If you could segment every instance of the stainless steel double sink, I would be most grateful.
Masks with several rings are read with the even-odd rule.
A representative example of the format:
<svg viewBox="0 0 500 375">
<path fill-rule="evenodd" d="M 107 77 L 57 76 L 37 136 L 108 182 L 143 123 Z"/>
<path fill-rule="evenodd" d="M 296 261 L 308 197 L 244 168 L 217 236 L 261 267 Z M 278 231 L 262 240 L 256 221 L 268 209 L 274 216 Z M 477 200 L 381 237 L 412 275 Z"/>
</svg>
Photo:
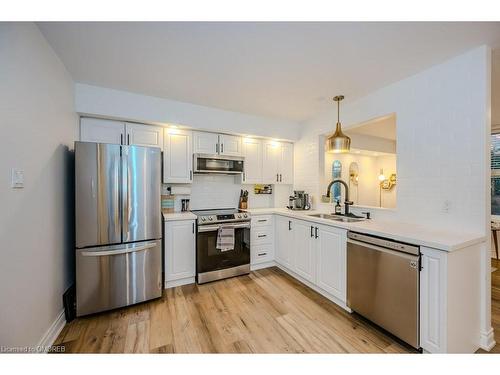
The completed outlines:
<svg viewBox="0 0 500 375">
<path fill-rule="evenodd" d="M 363 221 L 366 219 L 362 218 L 356 218 L 344 216 L 335 215 L 327 214 L 311 214 L 307 216 L 309 216 L 318 218 L 325 219 L 342 222 L 348 222 L 346 223 L 352 222 L 356 222 Z"/>
</svg>

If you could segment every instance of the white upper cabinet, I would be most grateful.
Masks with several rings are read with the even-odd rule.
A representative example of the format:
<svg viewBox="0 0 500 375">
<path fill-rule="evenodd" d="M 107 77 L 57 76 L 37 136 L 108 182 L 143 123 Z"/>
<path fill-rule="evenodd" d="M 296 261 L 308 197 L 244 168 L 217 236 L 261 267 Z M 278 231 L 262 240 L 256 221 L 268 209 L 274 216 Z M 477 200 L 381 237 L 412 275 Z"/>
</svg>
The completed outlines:
<svg viewBox="0 0 500 375">
<path fill-rule="evenodd" d="M 219 152 L 221 155 L 236 156 L 242 156 L 242 141 L 241 137 L 237 136 L 223 134 L 219 134 Z"/>
<path fill-rule="evenodd" d="M 264 184 L 274 184 L 279 182 L 279 174 L 278 170 L 279 162 L 281 151 L 280 143 L 266 140 L 263 145 L 263 155 L 262 178 Z"/>
<path fill-rule="evenodd" d="M 173 129 L 164 129 L 164 145 L 163 149 L 164 161 L 164 166 L 163 183 L 191 183 L 193 179 L 192 162 L 193 164 L 192 141 L 192 132 L 190 131 Z"/>
<path fill-rule="evenodd" d="M 140 146 L 153 147 L 157 147 L 162 148 L 163 144 L 163 127 L 131 123 L 125 123 L 126 139 L 123 144 Z"/>
<path fill-rule="evenodd" d="M 106 143 L 115 144 L 123 144 L 125 137 L 125 123 L 117 121 L 82 117 L 80 120 L 80 140 L 86 142 Z"/>
<path fill-rule="evenodd" d="M 80 121 L 80 140 L 88 142 L 105 143 L 128 145 L 133 145 L 162 148 L 163 142 L 163 128 L 159 126 L 153 126 L 141 124 L 130 123 L 126 123 L 119 121 L 83 117 Z"/>
<path fill-rule="evenodd" d="M 194 153 L 205 154 L 217 154 L 219 149 L 219 135 L 215 133 L 199 132 L 195 131 L 193 134 L 193 149 Z"/>
<path fill-rule="evenodd" d="M 284 142 L 264 141 L 263 148 L 263 183 L 268 184 L 293 184 L 293 144 Z"/>
<path fill-rule="evenodd" d="M 242 176 L 242 183 L 247 184 L 258 184 L 262 183 L 263 179 L 263 165 L 262 161 L 263 155 L 263 144 L 262 140 L 258 139 L 249 138 L 245 138 L 242 143 L 242 154 L 245 159 L 245 171 Z"/>
<path fill-rule="evenodd" d="M 293 144 L 289 143 L 281 143 L 280 147 L 281 149 L 280 157 L 279 162 L 279 183 L 286 184 L 293 184 L 293 156 L 294 158 L 293 149 Z"/>
</svg>

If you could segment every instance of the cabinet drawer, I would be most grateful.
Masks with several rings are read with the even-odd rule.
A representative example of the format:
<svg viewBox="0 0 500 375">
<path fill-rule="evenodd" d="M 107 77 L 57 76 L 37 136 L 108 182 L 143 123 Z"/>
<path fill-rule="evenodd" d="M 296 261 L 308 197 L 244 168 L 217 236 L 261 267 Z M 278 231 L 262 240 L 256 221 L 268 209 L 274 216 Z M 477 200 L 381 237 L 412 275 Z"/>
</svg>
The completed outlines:
<svg viewBox="0 0 500 375">
<path fill-rule="evenodd" d="M 266 245 L 252 245 L 251 248 L 251 264 L 257 264 L 267 262 L 274 260 L 274 249 L 272 244 L 268 244 Z"/>
<path fill-rule="evenodd" d="M 272 227 L 258 227 L 256 228 L 252 228 L 251 231 L 251 245 L 256 244 L 254 245 L 261 244 L 272 244 L 273 242 L 273 232 Z"/>
<path fill-rule="evenodd" d="M 272 224 L 272 215 L 264 215 L 260 216 L 252 217 L 251 223 L 252 227 L 258 227 L 267 226 L 271 226 Z"/>
</svg>

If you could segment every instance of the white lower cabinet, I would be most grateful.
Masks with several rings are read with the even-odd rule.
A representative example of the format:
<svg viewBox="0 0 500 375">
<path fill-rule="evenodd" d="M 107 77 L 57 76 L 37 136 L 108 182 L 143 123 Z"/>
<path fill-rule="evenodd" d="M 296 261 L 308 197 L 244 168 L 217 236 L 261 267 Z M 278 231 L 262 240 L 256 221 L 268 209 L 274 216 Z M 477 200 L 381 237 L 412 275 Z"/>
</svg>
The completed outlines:
<svg viewBox="0 0 500 375">
<path fill-rule="evenodd" d="M 282 216 L 276 216 L 276 263 L 295 273 L 321 290 L 334 297 L 342 303 L 346 303 L 346 246 L 347 234 L 346 230 L 297 219 L 293 219 Z"/>
<path fill-rule="evenodd" d="M 316 230 L 314 224 L 305 221 L 295 220 L 293 223 L 293 245 L 295 248 L 295 263 L 293 268 L 291 269 L 308 281 L 315 283 L 316 281 L 316 259 L 317 253 L 316 249 L 317 241 L 315 234 Z"/>
<path fill-rule="evenodd" d="M 272 215 L 266 215 L 264 216 L 257 216 L 252 218 L 251 235 L 251 257 L 250 261 L 252 269 L 262 268 L 270 264 L 274 261 L 275 248 L 274 233 L 274 223 Z"/>
<path fill-rule="evenodd" d="M 346 281 L 347 277 L 346 273 L 347 265 L 346 253 L 347 235 L 347 231 L 342 229 L 322 225 L 318 225 L 318 235 L 316 252 L 317 266 L 317 273 L 316 282 L 319 287 L 340 300 L 346 302 Z"/>
<path fill-rule="evenodd" d="M 295 262 L 295 253 L 294 255 L 295 246 L 293 246 L 294 239 L 293 238 L 292 223 L 293 219 L 278 215 L 275 219 L 276 246 L 276 250 L 275 257 L 277 263 L 282 265 L 287 268 L 292 269 Z"/>
<path fill-rule="evenodd" d="M 167 221 L 165 224 L 164 242 L 165 240 L 165 254 L 164 258 L 165 262 L 165 288 L 186 284 L 194 282 L 195 272 L 195 220 L 183 220 L 181 221 Z"/>
<path fill-rule="evenodd" d="M 420 283 L 420 345 L 427 351 L 435 353 L 444 353 L 444 348 L 445 334 L 444 329 L 445 325 L 444 308 L 445 308 L 443 293 L 445 287 L 446 261 L 446 252 L 435 250 L 422 248 Z"/>
</svg>

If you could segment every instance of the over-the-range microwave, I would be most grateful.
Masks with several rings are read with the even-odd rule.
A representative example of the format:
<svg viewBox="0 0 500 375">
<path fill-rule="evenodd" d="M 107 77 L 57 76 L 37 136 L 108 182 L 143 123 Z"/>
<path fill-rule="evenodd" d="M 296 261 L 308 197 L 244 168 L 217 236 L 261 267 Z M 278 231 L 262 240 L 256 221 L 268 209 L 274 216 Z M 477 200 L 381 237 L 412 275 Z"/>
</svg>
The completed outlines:
<svg viewBox="0 0 500 375">
<path fill-rule="evenodd" d="M 244 171 L 244 157 L 228 156 L 223 155 L 203 154 L 194 154 L 194 158 L 193 165 L 194 173 L 199 174 L 242 174 Z"/>
</svg>

